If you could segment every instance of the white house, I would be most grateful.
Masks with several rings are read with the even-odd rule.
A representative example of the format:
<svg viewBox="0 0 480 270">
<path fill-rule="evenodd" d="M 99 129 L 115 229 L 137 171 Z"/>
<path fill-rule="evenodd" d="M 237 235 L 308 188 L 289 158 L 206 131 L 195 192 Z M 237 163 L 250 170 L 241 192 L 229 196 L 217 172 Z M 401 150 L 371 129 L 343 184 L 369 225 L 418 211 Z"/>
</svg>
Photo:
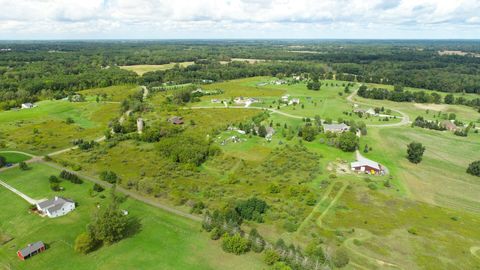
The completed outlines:
<svg viewBox="0 0 480 270">
<path fill-rule="evenodd" d="M 61 197 L 56 196 L 52 199 L 47 200 L 37 203 L 36 205 L 38 210 L 42 213 L 46 215 L 51 218 L 59 217 L 67 214 L 75 209 L 75 202 L 69 199 L 68 199 Z"/>
<path fill-rule="evenodd" d="M 35 106 L 31 103 L 23 103 L 22 105 L 21 103 L 21 108 L 24 109 L 34 108 L 33 107 Z"/>
<path fill-rule="evenodd" d="M 289 105 L 295 104 L 296 105 L 300 103 L 300 99 L 298 98 L 293 98 L 293 99 L 289 101 Z"/>
<path fill-rule="evenodd" d="M 288 102 L 288 101 L 290 97 L 290 95 L 288 94 L 284 95 L 281 97 L 281 99 L 283 102 Z"/>
</svg>

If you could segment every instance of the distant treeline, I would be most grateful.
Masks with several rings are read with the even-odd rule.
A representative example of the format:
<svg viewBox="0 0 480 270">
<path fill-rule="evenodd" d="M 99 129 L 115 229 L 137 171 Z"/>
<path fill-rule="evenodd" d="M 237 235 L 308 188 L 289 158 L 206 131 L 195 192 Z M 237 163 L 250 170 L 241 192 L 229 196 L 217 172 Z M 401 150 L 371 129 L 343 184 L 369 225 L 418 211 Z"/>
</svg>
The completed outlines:
<svg viewBox="0 0 480 270">
<path fill-rule="evenodd" d="M 359 89 L 357 93 L 360 96 L 366 98 L 382 100 L 389 100 L 397 102 L 406 102 L 429 103 L 437 103 L 454 104 L 470 106 L 476 108 L 480 108 L 480 98 L 468 99 L 461 97 L 456 97 L 452 94 L 448 94 L 443 97 L 439 94 L 435 92 L 429 93 L 425 91 L 421 90 L 415 91 L 404 91 L 402 87 L 395 87 L 395 90 L 391 91 L 386 89 L 380 88 L 376 88 L 368 89 L 367 85 L 362 85 Z"/>
</svg>

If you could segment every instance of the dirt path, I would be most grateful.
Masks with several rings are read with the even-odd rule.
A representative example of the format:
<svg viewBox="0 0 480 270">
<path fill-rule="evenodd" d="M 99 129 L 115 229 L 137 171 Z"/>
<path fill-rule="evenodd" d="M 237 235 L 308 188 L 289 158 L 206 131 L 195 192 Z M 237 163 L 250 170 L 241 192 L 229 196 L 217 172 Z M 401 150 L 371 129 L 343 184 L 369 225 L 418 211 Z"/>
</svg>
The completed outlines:
<svg viewBox="0 0 480 270">
<path fill-rule="evenodd" d="M 348 184 L 341 182 L 338 183 L 342 183 L 342 187 L 339 190 L 334 198 L 327 207 L 322 213 L 318 219 L 317 218 L 316 224 L 320 227 L 322 227 L 322 223 L 323 219 L 331 208 L 336 204 L 340 197 L 341 197 L 348 186 Z"/>
<path fill-rule="evenodd" d="M 333 187 L 335 184 L 336 183 L 331 183 L 327 188 L 324 194 L 320 200 L 315 206 L 314 208 L 310 213 L 304 220 L 300 225 L 297 231 L 297 234 L 299 234 L 309 222 L 316 213 L 318 213 L 321 206 L 328 197 L 333 188 Z"/>
<path fill-rule="evenodd" d="M 368 127 L 396 127 L 400 126 L 409 125 L 410 123 L 410 119 L 408 115 L 401 111 L 395 109 L 391 109 L 391 110 L 400 114 L 401 116 L 401 120 L 399 123 L 385 124 L 367 124 Z M 351 102 L 353 105 L 353 103 L 371 106 L 370 104 L 362 102 L 355 101 L 354 98 L 356 95 L 358 90 L 354 90 L 347 98 L 347 101 Z"/>
<path fill-rule="evenodd" d="M 147 87 L 145 86 L 141 86 L 141 87 L 143 90 L 143 101 L 145 101 L 145 100 L 148 96 L 149 95 L 149 91 Z"/>
<path fill-rule="evenodd" d="M 74 146 L 64 149 L 49 153 L 47 156 L 53 156 L 65 153 L 66 152 L 76 149 L 78 149 L 78 146 Z M 96 142 L 100 142 L 105 140 L 107 138 L 104 136 L 101 137 L 94 140 Z"/>
</svg>

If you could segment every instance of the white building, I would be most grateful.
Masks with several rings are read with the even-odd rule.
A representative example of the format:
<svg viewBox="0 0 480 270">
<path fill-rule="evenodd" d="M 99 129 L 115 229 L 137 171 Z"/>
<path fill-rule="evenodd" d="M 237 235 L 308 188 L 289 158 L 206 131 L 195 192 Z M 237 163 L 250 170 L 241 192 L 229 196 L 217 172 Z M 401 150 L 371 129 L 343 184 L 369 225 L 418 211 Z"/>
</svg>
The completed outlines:
<svg viewBox="0 0 480 270">
<path fill-rule="evenodd" d="M 22 105 L 21 103 L 21 108 L 24 109 L 34 108 L 33 107 L 35 106 L 31 103 L 23 103 Z"/>
<path fill-rule="evenodd" d="M 68 199 L 61 197 L 55 196 L 53 199 L 47 200 L 41 202 L 36 204 L 38 210 L 42 213 L 46 215 L 51 218 L 59 217 L 67 214 L 75 209 L 75 202 L 69 199 Z"/>
<path fill-rule="evenodd" d="M 294 105 L 292 104 L 296 105 L 300 103 L 300 99 L 298 98 L 293 98 L 293 99 L 289 101 L 289 105 Z"/>
</svg>

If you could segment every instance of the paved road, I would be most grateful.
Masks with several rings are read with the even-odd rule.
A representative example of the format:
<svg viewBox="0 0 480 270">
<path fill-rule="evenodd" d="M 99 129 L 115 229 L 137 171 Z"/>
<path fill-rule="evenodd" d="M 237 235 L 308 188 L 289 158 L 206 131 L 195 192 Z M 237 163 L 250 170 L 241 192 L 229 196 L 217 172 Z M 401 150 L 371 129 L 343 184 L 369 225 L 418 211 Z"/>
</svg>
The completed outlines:
<svg viewBox="0 0 480 270">
<path fill-rule="evenodd" d="M 408 115 L 401 111 L 395 109 L 391 109 L 391 110 L 400 114 L 401 116 L 401 121 L 397 123 L 387 124 L 367 124 L 368 127 L 396 127 L 400 126 L 409 125 L 410 123 L 410 119 Z M 347 98 L 347 102 L 348 101 L 355 104 L 360 104 L 364 105 L 371 106 L 370 104 L 362 102 L 355 101 L 354 98 L 356 95 L 358 90 L 356 90 L 350 94 Z"/>
</svg>

